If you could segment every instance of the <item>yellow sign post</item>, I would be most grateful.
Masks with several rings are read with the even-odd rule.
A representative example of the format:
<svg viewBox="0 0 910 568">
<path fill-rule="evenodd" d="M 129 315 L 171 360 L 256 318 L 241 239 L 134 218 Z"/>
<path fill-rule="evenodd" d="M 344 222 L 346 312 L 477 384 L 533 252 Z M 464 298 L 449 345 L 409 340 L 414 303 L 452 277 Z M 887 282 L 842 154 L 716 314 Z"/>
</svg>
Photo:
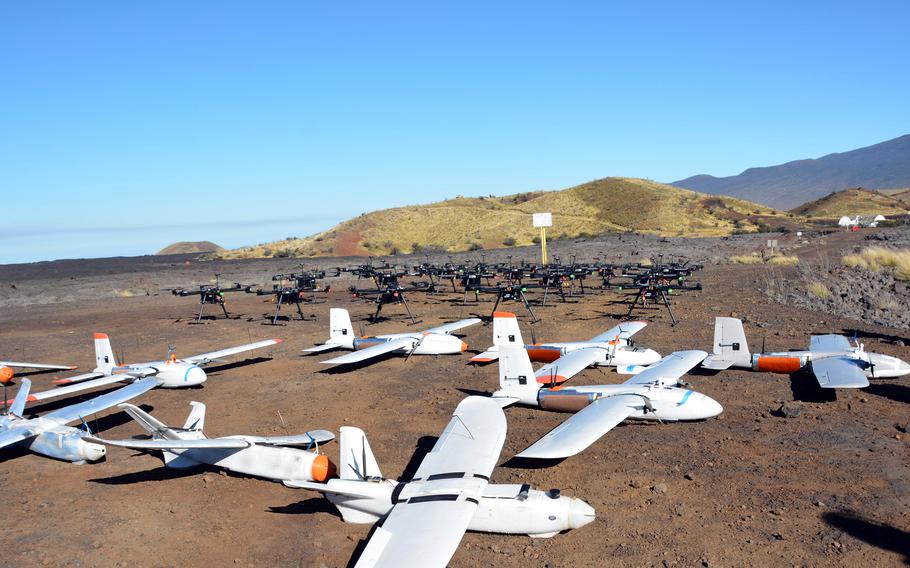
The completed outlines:
<svg viewBox="0 0 910 568">
<path fill-rule="evenodd" d="M 546 228 L 552 225 L 552 213 L 533 213 L 533 226 L 536 228 L 540 228 L 540 239 L 542 264 L 548 265 L 546 235 Z"/>
</svg>

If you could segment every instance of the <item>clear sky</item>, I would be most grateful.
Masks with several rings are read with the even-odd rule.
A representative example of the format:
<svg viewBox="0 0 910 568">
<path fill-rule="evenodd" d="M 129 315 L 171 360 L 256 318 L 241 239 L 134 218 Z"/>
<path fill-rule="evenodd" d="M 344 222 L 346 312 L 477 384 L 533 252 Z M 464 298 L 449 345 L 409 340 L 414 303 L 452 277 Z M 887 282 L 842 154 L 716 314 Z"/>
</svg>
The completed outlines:
<svg viewBox="0 0 910 568">
<path fill-rule="evenodd" d="M 365 211 L 450 197 L 561 188 L 605 176 L 622 175 L 672 181 L 700 173 L 729 176 L 745 169 L 869 145 L 910 132 L 910 3 L 905 0 L 853 2 L 473 2 L 92 2 L 12 1 L 0 3 L 0 263 L 60 258 L 148 254 L 174 241 L 208 239 L 230 247 L 313 233 Z"/>
</svg>

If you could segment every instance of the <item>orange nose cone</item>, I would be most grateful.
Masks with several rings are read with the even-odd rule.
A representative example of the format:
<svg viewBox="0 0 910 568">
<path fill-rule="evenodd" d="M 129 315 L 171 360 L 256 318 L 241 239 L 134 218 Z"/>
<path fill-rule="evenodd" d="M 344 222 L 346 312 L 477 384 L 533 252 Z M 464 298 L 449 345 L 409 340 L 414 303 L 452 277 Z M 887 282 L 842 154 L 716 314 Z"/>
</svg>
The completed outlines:
<svg viewBox="0 0 910 568">
<path fill-rule="evenodd" d="M 314 481 L 323 482 L 331 477 L 335 477 L 336 471 L 336 466 L 323 454 L 319 454 L 314 460 L 311 469 L 311 474 Z"/>
<path fill-rule="evenodd" d="M 467 351 L 468 347 L 468 345 L 466 342 L 462 341 L 461 344 L 461 351 L 463 352 Z"/>
<path fill-rule="evenodd" d="M 12 369 L 8 367 L 0 367 L 0 383 L 5 384 L 9 383 L 12 380 L 14 373 Z"/>
</svg>

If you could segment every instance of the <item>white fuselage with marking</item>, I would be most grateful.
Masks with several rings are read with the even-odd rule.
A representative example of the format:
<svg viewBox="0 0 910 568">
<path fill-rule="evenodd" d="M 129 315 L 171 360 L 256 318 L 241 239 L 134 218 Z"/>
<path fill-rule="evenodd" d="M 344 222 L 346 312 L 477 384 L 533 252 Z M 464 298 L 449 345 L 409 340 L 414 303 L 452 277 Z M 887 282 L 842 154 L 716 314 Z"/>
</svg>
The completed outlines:
<svg viewBox="0 0 910 568">
<path fill-rule="evenodd" d="M 809 364 L 814 360 L 835 357 L 855 359 L 864 365 L 864 373 L 867 378 L 895 378 L 910 374 L 910 365 L 899 358 L 878 353 L 856 349 L 851 350 L 824 352 L 820 351 L 798 350 L 752 354 L 748 365 L 735 362 L 734 367 L 747 368 L 759 371 L 784 372 L 794 372 Z"/>
<path fill-rule="evenodd" d="M 598 385 L 556 389 L 540 388 L 534 397 L 521 398 L 518 402 L 530 406 L 536 406 L 549 410 L 564 412 L 578 412 L 596 400 L 607 397 L 621 395 L 633 395 L 641 397 L 641 405 L 634 410 L 628 419 L 670 421 L 682 421 L 703 420 L 717 416 L 723 411 L 722 406 L 715 400 L 703 394 L 677 386 L 657 385 L 618 384 L 620 385 Z M 515 397 L 508 391 L 499 391 L 492 396 Z"/>
<path fill-rule="evenodd" d="M 595 519 L 594 509 L 582 500 L 532 489 L 527 486 L 490 484 L 485 486 L 467 530 L 508 534 L 524 534 L 534 537 L 550 537 L 562 531 L 582 527 Z M 420 507 L 419 502 L 407 503 L 415 493 L 421 493 L 420 499 L 433 500 L 432 481 L 414 481 L 403 484 L 390 480 L 366 480 L 332 479 L 325 486 L 324 492 L 328 500 L 337 506 L 346 522 L 373 523 L 386 516 L 394 505 Z M 367 497 L 355 497 L 332 492 L 333 488 L 361 493 Z M 440 489 L 440 496 L 453 492 L 449 483 L 447 488 Z"/>
<path fill-rule="evenodd" d="M 154 375 L 160 382 L 160 388 L 179 388 L 199 385 L 207 381 L 207 375 L 201 367 L 190 362 L 177 359 L 173 360 L 124 365 L 115 368 L 112 373 L 113 377 L 121 373 L 130 373 Z M 154 370 L 154 373 L 149 373 L 149 370 Z"/>
</svg>

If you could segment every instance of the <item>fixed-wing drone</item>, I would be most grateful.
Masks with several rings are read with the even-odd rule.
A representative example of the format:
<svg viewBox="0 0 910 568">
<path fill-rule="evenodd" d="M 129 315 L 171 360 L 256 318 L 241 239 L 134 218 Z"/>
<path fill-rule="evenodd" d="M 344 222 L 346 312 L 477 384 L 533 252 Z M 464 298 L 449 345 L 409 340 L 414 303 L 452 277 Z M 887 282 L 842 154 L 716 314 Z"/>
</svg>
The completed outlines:
<svg viewBox="0 0 910 568">
<path fill-rule="evenodd" d="M 206 408 L 202 402 L 191 402 L 192 409 L 182 428 L 170 427 L 132 404 L 123 404 L 119 406 L 152 435 L 152 439 L 108 440 L 89 436 L 88 441 L 109 446 L 115 446 L 144 451 L 160 451 L 166 467 L 181 469 L 207 464 L 238 473 L 279 481 L 294 480 L 322 482 L 335 474 L 335 467 L 325 455 L 309 450 L 334 439 L 334 433 L 324 430 L 311 431 L 300 435 L 267 437 L 240 435 L 215 438 L 208 438 L 203 434 Z"/>
<path fill-rule="evenodd" d="M 716 317 L 713 353 L 701 364 L 705 369 L 724 370 L 732 367 L 780 373 L 793 373 L 809 366 L 821 388 L 861 388 L 869 386 L 868 378 L 894 378 L 910 373 L 910 365 L 899 358 L 865 351 L 863 344 L 852 345 L 846 337 L 833 334 L 811 336 L 809 350 L 750 354 L 741 319 L 726 317 Z"/>
<path fill-rule="evenodd" d="M 383 524 L 373 532 L 355 567 L 418 568 L 444 567 L 455 553 L 466 530 L 511 534 L 524 534 L 537 538 L 551 537 L 562 531 L 581 527 L 595 520 L 595 510 L 582 500 L 559 495 L 559 490 L 541 491 L 532 489 L 526 484 L 490 484 L 489 480 L 504 443 L 507 427 L 505 416 L 497 401 L 485 397 L 471 396 L 461 401 L 448 424 L 430 452 L 425 457 L 409 483 L 383 478 L 363 430 L 351 427 L 340 427 L 340 479 L 330 479 L 327 483 L 285 482 L 289 486 L 322 492 L 348 523 L 374 523 L 384 519 Z"/>
<path fill-rule="evenodd" d="M 283 339 L 271 339 L 178 359 L 171 349 L 167 360 L 123 365 L 118 365 L 107 335 L 102 333 L 94 333 L 96 367 L 93 372 L 54 381 L 59 387 L 29 395 L 28 401 L 38 401 L 58 397 L 123 381 L 133 381 L 146 377 L 156 377 L 158 386 L 164 388 L 179 388 L 198 385 L 206 381 L 207 377 L 201 366 L 232 355 L 280 343 Z"/>
<path fill-rule="evenodd" d="M 470 318 L 446 324 L 420 332 L 398 333 L 356 338 L 351 323 L 349 312 L 341 308 L 330 308 L 330 336 L 326 343 L 302 350 L 306 352 L 315 353 L 336 349 L 356 350 L 355 352 L 321 362 L 334 365 L 355 363 L 393 352 L 406 355 L 428 355 L 457 354 L 466 351 L 469 346 L 460 339 L 450 333 L 481 322 L 480 318 Z"/>
<path fill-rule="evenodd" d="M 495 361 L 499 356 L 502 345 L 516 345 L 524 348 L 532 361 L 549 363 L 536 371 L 537 383 L 559 384 L 589 366 L 615 366 L 618 373 L 633 374 L 661 359 L 660 355 L 654 350 L 633 345 L 631 337 L 648 325 L 643 321 L 630 321 L 624 322 L 596 336 L 588 341 L 524 344 L 516 316 L 509 312 L 495 312 L 493 320 L 493 345 L 486 351 L 472 358 L 470 362 L 483 363 Z"/>
<path fill-rule="evenodd" d="M 702 420 L 719 415 L 724 408 L 708 396 L 678 386 L 680 377 L 699 364 L 708 355 L 703 351 L 681 351 L 672 353 L 621 384 L 547 388 L 530 379 L 534 373 L 528 354 L 521 346 L 504 345 L 500 348 L 499 361 L 500 389 L 492 395 L 505 406 L 517 403 L 560 412 L 576 413 L 515 457 L 521 458 L 544 459 L 559 459 L 572 456 L 582 451 L 625 419 L 654 420 L 664 422 Z"/>
<path fill-rule="evenodd" d="M 82 420 L 86 417 L 117 405 L 142 394 L 157 386 L 157 378 L 147 378 L 87 401 L 61 408 L 36 418 L 24 418 L 24 412 L 31 386 L 31 380 L 22 379 L 19 390 L 10 407 L 8 413 L 0 417 L 0 448 L 15 445 L 21 445 L 38 454 L 57 459 L 77 463 L 97 461 L 103 458 L 106 452 L 104 446 L 87 441 L 88 429 L 82 430 L 66 425 L 67 423 Z"/>
</svg>

